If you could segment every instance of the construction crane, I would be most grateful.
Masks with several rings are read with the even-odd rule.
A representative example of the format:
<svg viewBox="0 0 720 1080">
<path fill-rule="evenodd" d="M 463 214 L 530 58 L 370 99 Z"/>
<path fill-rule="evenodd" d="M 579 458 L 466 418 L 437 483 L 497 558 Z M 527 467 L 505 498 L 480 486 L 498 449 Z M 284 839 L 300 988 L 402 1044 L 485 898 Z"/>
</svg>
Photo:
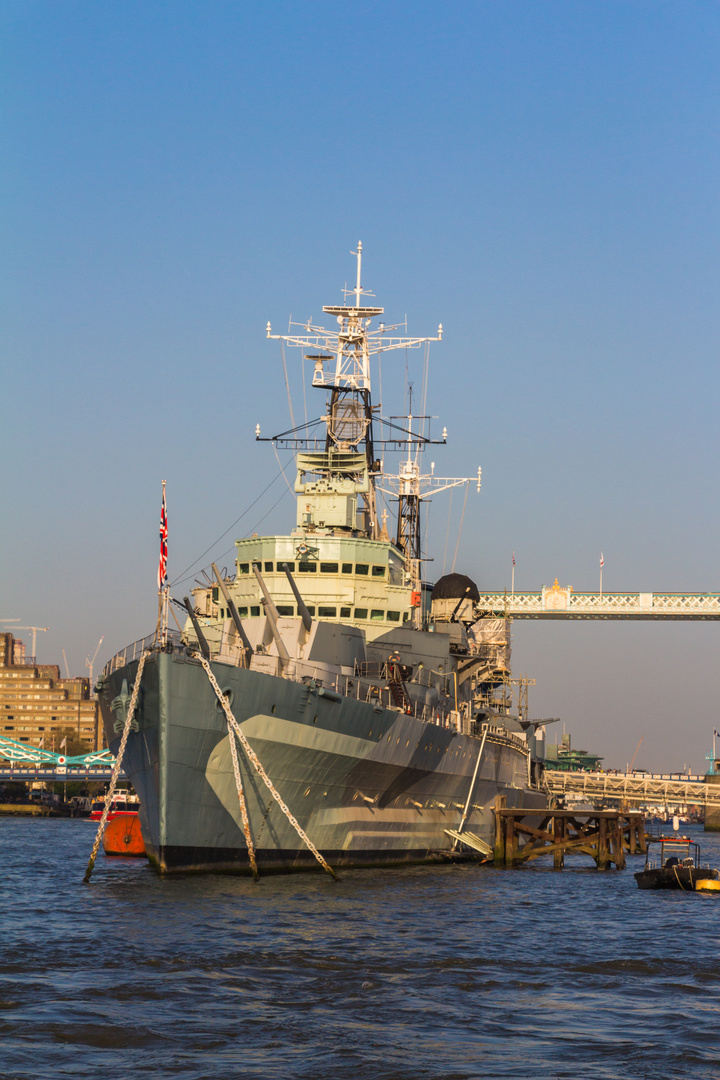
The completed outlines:
<svg viewBox="0 0 720 1080">
<path fill-rule="evenodd" d="M 62 648 L 62 654 L 67 678 L 70 679 L 71 677 L 68 663 L 65 650 Z"/>
<path fill-rule="evenodd" d="M 104 637 L 102 635 L 91 660 L 86 657 L 85 665 L 89 670 L 90 695 L 92 697 L 94 693 L 93 684 L 93 666 Z"/>
<path fill-rule="evenodd" d="M 629 765 L 627 770 L 628 774 L 632 772 L 635 761 L 639 750 L 644 738 L 642 735 L 638 743 L 634 754 L 632 760 Z"/>
<path fill-rule="evenodd" d="M 36 635 L 38 631 L 44 632 L 50 629 L 48 627 L 32 626 L 13 626 L 11 631 L 20 630 L 28 630 L 32 631 L 32 654 L 33 659 L 36 659 Z M 12 620 L 3 620 L 8 622 Z"/>
</svg>

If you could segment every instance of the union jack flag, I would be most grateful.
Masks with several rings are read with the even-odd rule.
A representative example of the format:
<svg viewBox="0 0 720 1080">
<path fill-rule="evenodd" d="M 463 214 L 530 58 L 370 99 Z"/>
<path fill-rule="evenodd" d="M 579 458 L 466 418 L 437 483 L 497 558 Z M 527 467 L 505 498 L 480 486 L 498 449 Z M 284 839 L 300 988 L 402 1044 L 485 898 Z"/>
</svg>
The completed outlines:
<svg viewBox="0 0 720 1080">
<path fill-rule="evenodd" d="M 158 590 L 161 590 L 167 583 L 168 532 L 166 502 L 165 491 L 165 486 L 163 483 L 163 490 L 160 521 L 159 538 L 160 536 L 160 551 L 158 571 Z"/>
</svg>

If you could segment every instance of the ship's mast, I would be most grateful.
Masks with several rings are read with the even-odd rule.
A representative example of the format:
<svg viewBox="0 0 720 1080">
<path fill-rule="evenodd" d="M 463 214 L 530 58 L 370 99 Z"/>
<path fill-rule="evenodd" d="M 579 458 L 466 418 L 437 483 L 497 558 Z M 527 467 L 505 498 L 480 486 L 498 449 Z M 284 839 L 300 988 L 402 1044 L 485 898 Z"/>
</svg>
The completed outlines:
<svg viewBox="0 0 720 1080">
<path fill-rule="evenodd" d="M 417 348 L 442 339 L 442 324 L 434 337 L 406 337 L 393 335 L 403 324 L 370 328 L 371 321 L 385 313 L 382 307 L 363 306 L 362 298 L 374 295 L 362 288 L 362 243 L 356 249 L 356 282 L 354 288 L 344 290 L 345 304 L 323 306 L 323 313 L 336 317 L 338 330 L 328 330 L 310 321 L 296 325 L 297 333 L 273 334 L 268 322 L 267 337 L 305 350 L 305 356 L 314 362 L 312 385 L 329 393 L 326 415 L 302 427 L 273 437 L 271 442 L 307 452 L 297 454 L 298 477 L 295 488 L 299 495 L 298 526 L 332 528 L 378 538 L 382 532 L 376 509 L 376 483 L 382 472 L 381 461 L 375 458 L 377 447 L 406 450 L 398 476 L 385 476 L 398 503 L 397 547 L 403 552 L 413 589 L 420 590 L 420 502 L 426 491 L 468 482 L 466 478 L 444 481 L 420 476 L 419 455 L 425 445 L 446 441 L 446 431 L 441 440 L 432 440 L 420 432 L 427 417 L 404 417 L 401 424 L 382 419 L 382 437 L 375 437 L 370 362 L 373 355 L 394 350 Z M 331 498 L 350 492 L 363 503 L 356 518 L 342 521 L 330 507 Z M 321 424 L 325 429 L 323 439 L 312 433 Z M 420 431 L 412 430 L 418 420 Z"/>
</svg>

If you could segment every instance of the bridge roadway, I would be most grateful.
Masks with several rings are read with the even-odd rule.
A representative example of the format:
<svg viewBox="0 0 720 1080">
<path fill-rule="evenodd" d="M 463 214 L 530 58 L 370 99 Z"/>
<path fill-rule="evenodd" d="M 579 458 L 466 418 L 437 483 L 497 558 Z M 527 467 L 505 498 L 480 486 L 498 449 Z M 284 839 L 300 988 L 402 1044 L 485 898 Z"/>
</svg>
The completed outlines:
<svg viewBox="0 0 720 1080">
<path fill-rule="evenodd" d="M 668 620 L 693 621 L 720 620 L 720 594 L 702 593 L 576 593 L 571 586 L 560 586 L 556 580 L 554 585 L 533 593 L 499 592 L 481 594 L 475 606 L 489 617 L 500 617 L 518 619 L 541 619 Z"/>
<path fill-rule="evenodd" d="M 105 766 L 100 766 L 84 768 L 80 767 L 55 768 L 46 766 L 33 767 L 26 764 L 19 765 L 0 764 L 0 780 L 33 783 L 37 781 L 62 782 L 98 782 L 109 781 L 112 776 L 112 768 Z M 127 779 L 122 769 L 119 774 L 119 779 Z"/>
<path fill-rule="evenodd" d="M 720 785 L 709 785 L 699 776 L 684 780 L 671 778 L 662 774 L 631 774 L 553 770 L 545 769 L 545 780 L 551 792 L 558 795 L 570 792 L 583 794 L 590 800 L 605 798 L 658 805 L 697 804 L 720 808 Z"/>
</svg>

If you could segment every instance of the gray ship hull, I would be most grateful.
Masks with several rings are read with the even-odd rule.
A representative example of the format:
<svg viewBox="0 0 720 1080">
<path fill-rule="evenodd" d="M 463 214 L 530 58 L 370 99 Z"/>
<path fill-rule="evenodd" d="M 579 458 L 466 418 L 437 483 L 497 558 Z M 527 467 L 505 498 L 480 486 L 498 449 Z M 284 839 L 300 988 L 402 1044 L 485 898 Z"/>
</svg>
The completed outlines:
<svg viewBox="0 0 720 1080">
<path fill-rule="evenodd" d="M 442 860 L 452 844 L 445 831 L 458 829 L 481 748 L 481 738 L 364 701 L 322 692 L 310 685 L 215 661 L 211 668 L 238 722 L 279 793 L 315 845 L 335 868 Z M 177 652 L 156 652 L 147 659 L 123 765 L 141 801 L 141 823 L 149 858 L 160 872 L 215 871 L 248 872 L 249 866 L 225 717 L 199 660 Z M 490 733 L 485 741 L 465 829 L 493 845 L 495 795 L 505 795 L 508 807 L 544 808 L 546 796 L 528 785 L 528 750 L 517 736 Z M 318 867 L 239 746 L 238 755 L 259 871 L 289 871 Z M 134 661 L 106 675 L 99 696 L 109 746 L 116 753 L 138 665 Z"/>
</svg>

